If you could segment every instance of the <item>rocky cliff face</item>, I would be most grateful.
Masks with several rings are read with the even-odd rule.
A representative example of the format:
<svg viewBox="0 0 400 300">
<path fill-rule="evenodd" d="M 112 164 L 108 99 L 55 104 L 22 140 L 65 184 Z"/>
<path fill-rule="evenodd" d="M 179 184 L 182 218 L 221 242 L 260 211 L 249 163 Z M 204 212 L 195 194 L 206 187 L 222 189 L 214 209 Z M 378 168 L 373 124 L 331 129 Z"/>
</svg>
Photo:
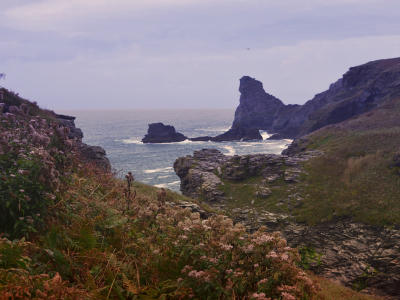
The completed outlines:
<svg viewBox="0 0 400 300">
<path fill-rule="evenodd" d="M 232 125 L 232 129 L 228 131 L 230 140 L 234 136 L 236 140 L 240 140 L 244 131 L 249 128 L 254 129 L 266 130 L 272 133 L 279 133 L 281 137 L 296 138 L 307 134 L 327 125 L 338 123 L 371 110 L 375 108 L 387 100 L 400 95 L 400 58 L 373 61 L 363 65 L 351 68 L 341 79 L 331 85 L 328 90 L 317 95 L 303 105 L 285 105 L 278 99 L 264 91 L 262 83 L 250 77 L 246 76 L 241 79 L 239 91 L 241 92 L 240 103 L 235 113 L 235 118 Z M 222 140 L 226 137 L 222 135 L 218 138 Z"/>
<path fill-rule="evenodd" d="M 83 137 L 83 133 L 81 129 L 76 127 L 74 122 L 76 118 L 74 116 L 70 116 L 57 114 L 55 116 L 61 125 L 68 129 L 68 138 L 76 141 L 78 150 L 82 159 L 87 162 L 92 163 L 98 167 L 110 171 L 111 169 L 111 165 L 109 160 L 106 155 L 106 151 L 102 147 L 98 146 L 94 146 L 88 145 L 82 142 Z"/>
<path fill-rule="evenodd" d="M 0 88 L 0 113 L 10 113 L 21 110 L 31 114 L 40 114 L 44 112 L 58 123 L 58 130 L 66 133 L 68 137 L 75 145 L 82 159 L 108 171 L 111 171 L 111 165 L 107 157 L 104 149 L 98 146 L 91 146 L 82 142 L 83 137 L 83 133 L 81 129 L 76 127 L 74 122 L 76 118 L 72 116 L 57 114 L 51 111 L 45 111 L 39 108 L 36 103 L 33 103 L 28 100 L 22 98 L 17 94 L 5 88 Z"/>
<path fill-rule="evenodd" d="M 143 143 L 164 143 L 179 142 L 183 141 L 187 139 L 187 137 L 180 133 L 176 131 L 174 127 L 169 125 L 165 125 L 162 123 L 151 123 L 153 124 L 149 124 L 148 132 L 142 140 Z"/>
</svg>

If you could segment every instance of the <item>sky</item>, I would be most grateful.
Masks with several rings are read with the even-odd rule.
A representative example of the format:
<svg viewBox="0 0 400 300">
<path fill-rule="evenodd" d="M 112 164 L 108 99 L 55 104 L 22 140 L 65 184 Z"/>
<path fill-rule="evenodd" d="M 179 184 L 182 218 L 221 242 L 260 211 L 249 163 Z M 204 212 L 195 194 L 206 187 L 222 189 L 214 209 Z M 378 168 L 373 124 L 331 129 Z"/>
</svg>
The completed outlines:
<svg viewBox="0 0 400 300">
<path fill-rule="evenodd" d="M 8 74 L 0 84 L 48 109 L 120 109 L 235 108 L 239 101 L 238 85 L 240 77 L 247 75 L 262 81 L 267 92 L 279 98 L 285 103 L 302 104 L 327 88 L 351 67 L 373 60 L 400 56 L 400 0 L 394 0 L 22 0 L 0 0 L 0 73 Z"/>
</svg>

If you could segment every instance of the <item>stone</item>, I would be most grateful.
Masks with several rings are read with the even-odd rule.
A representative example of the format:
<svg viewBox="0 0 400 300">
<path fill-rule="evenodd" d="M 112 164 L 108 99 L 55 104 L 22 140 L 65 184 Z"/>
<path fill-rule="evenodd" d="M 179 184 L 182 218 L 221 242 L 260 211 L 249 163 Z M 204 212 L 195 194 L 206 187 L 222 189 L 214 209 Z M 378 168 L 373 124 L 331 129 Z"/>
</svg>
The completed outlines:
<svg viewBox="0 0 400 300">
<path fill-rule="evenodd" d="M 170 125 L 165 125 L 162 123 L 150 123 L 149 126 L 148 131 L 144 138 L 142 140 L 143 143 L 164 143 L 181 142 L 187 140 L 187 137 L 180 133 L 176 131 L 174 127 Z"/>
<path fill-rule="evenodd" d="M 82 141 L 83 137 L 83 133 L 81 129 L 76 127 L 75 125 L 75 121 L 76 117 L 72 116 L 57 114 L 56 115 L 57 120 L 58 118 L 59 123 L 63 125 L 65 127 L 69 128 L 68 138 L 72 139 L 76 139 L 80 141 Z"/>
<path fill-rule="evenodd" d="M 79 151 L 82 159 L 88 163 L 92 163 L 98 167 L 106 171 L 110 171 L 111 169 L 111 165 L 106 155 L 105 151 L 102 147 L 98 146 L 91 146 L 84 143 L 80 143 L 79 147 Z"/>
<path fill-rule="evenodd" d="M 271 189 L 267 188 L 269 187 L 262 186 L 258 186 L 257 188 L 256 195 L 258 198 L 265 198 L 269 197 L 272 193 Z"/>
</svg>

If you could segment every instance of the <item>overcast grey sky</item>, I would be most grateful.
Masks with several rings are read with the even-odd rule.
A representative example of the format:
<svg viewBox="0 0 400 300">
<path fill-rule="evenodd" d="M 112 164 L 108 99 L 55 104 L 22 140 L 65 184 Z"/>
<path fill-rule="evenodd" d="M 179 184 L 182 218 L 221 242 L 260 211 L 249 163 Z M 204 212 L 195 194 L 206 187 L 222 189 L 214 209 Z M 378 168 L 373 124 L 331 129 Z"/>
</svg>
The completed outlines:
<svg viewBox="0 0 400 300">
<path fill-rule="evenodd" d="M 233 108 L 238 105 L 238 79 L 245 74 L 263 81 L 265 90 L 287 103 L 303 103 L 325 89 L 350 67 L 375 59 L 400 56 L 400 0 L 0 0 L 0 71 L 8 75 L 0 84 L 10 88 L 48 108 L 55 109 L 166 108 Z"/>
</svg>

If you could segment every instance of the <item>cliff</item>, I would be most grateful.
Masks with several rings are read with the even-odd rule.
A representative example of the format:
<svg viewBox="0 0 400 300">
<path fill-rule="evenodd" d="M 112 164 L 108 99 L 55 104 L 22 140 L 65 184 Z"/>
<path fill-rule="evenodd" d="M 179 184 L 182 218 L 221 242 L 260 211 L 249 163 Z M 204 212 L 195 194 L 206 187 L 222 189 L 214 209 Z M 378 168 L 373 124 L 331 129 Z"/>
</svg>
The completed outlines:
<svg viewBox="0 0 400 300">
<path fill-rule="evenodd" d="M 265 224 L 269 231 L 280 231 L 291 247 L 298 247 L 309 260 L 309 267 L 319 274 L 339 280 L 345 284 L 369 292 L 375 290 L 398 299 L 400 294 L 400 248 L 396 240 L 400 238 L 400 97 L 396 97 L 395 91 L 373 109 L 341 122 L 325 126 L 295 140 L 282 155 L 259 154 L 228 157 L 215 150 L 204 150 L 176 160 L 174 167 L 177 174 L 181 179 L 181 189 L 184 194 L 201 200 L 228 213 L 235 221 L 245 224 L 250 232 Z"/>
<path fill-rule="evenodd" d="M 82 142 L 83 136 L 82 130 L 75 126 L 75 117 L 53 113 L 53 111 L 40 109 L 36 102 L 31 102 L 28 100 L 24 99 L 17 94 L 4 88 L 0 88 L 0 113 L 11 118 L 15 118 L 15 115 L 27 118 L 30 117 L 41 117 L 51 123 L 55 131 L 64 139 L 68 140 L 68 144 L 75 150 L 84 161 L 91 163 L 106 170 L 111 170 L 111 165 L 107 157 L 104 149 L 98 146 L 94 146 L 88 145 Z M 31 130 L 34 130 L 33 126 Z"/>
<path fill-rule="evenodd" d="M 393 58 L 371 62 L 352 68 L 340 79 L 331 85 L 328 90 L 317 95 L 303 105 L 285 105 L 280 100 L 265 92 L 262 83 L 248 76 L 243 77 L 240 81 L 239 91 L 241 92 L 240 103 L 236 111 L 232 127 L 226 134 L 216 137 L 223 141 L 226 135 L 237 140 L 241 140 L 243 131 L 250 129 L 265 130 L 271 133 L 277 133 L 282 138 L 298 138 L 325 126 L 338 123 L 374 109 L 386 101 L 400 95 L 400 58 Z"/>
</svg>

